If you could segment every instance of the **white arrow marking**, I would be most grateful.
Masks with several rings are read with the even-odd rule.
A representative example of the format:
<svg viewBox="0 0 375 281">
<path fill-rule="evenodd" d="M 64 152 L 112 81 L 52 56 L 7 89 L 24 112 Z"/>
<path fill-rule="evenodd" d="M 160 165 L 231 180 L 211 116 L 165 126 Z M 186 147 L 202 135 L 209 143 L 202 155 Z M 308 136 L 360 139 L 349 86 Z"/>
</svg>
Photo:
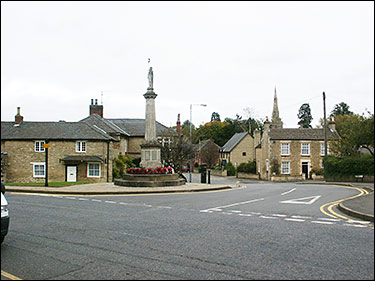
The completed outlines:
<svg viewBox="0 0 375 281">
<path fill-rule="evenodd" d="M 311 204 L 315 202 L 315 201 L 321 197 L 320 195 L 318 196 L 314 196 L 301 198 L 288 200 L 284 201 L 280 201 L 280 203 L 284 203 L 297 204 Z M 306 201 L 307 200 L 309 201 Z"/>
</svg>

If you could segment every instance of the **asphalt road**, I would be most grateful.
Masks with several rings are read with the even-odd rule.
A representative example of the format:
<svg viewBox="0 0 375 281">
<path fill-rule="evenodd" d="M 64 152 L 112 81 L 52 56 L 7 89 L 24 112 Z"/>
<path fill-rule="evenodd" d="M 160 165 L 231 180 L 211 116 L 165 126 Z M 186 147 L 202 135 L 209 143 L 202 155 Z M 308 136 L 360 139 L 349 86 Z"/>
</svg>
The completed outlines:
<svg viewBox="0 0 375 281">
<path fill-rule="evenodd" d="M 260 182 L 248 184 L 242 181 L 242 187 L 233 190 L 197 193 L 124 196 L 66 196 L 7 194 L 11 217 L 10 231 L 1 247 L 1 261 L 2 279 L 38 279 L 43 280 L 80 279 L 231 279 L 348 279 L 374 280 L 374 225 L 367 222 L 334 215 L 321 207 L 331 202 L 358 194 L 358 190 L 337 186 Z M 339 215 L 344 215 L 335 209 L 331 209 Z"/>
</svg>

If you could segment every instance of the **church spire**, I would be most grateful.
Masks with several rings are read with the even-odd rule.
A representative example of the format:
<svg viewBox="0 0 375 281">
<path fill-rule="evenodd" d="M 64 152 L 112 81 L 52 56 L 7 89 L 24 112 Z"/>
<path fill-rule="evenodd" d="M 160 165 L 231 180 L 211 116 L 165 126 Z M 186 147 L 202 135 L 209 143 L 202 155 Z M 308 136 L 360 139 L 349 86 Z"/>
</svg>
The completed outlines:
<svg viewBox="0 0 375 281">
<path fill-rule="evenodd" d="M 283 122 L 282 122 L 280 117 L 279 116 L 278 103 L 277 98 L 276 87 L 275 85 L 274 96 L 274 100 L 273 107 L 272 118 L 271 123 L 272 121 L 272 128 L 282 128 L 283 126 Z"/>
</svg>

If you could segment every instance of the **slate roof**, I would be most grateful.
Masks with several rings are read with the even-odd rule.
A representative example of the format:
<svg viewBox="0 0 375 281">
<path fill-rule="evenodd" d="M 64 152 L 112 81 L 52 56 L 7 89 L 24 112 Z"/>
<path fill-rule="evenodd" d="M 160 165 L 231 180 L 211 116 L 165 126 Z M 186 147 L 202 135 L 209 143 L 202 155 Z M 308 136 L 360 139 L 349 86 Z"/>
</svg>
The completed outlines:
<svg viewBox="0 0 375 281">
<path fill-rule="evenodd" d="M 131 136 L 139 136 L 144 137 L 145 135 L 145 119 L 106 119 L 109 121 L 120 128 L 125 131 Z M 164 135 L 162 134 L 170 130 L 169 129 L 169 128 L 156 121 L 156 135 L 159 136 Z"/>
<path fill-rule="evenodd" d="M 96 126 L 101 129 L 110 134 L 118 134 L 116 133 L 124 134 L 128 136 L 130 135 L 124 129 L 120 128 L 112 122 L 102 117 L 95 113 L 81 120 L 80 121 L 80 122 L 84 122 L 94 126 Z"/>
<path fill-rule="evenodd" d="M 313 128 L 273 128 L 275 129 L 270 129 L 269 134 L 270 139 L 279 140 L 324 140 L 324 130 L 323 128 L 319 129 Z M 340 137 L 337 132 L 336 130 L 327 129 L 327 139 L 340 139 Z"/>
<path fill-rule="evenodd" d="M 71 156 L 67 156 L 61 159 L 61 161 L 68 162 L 103 162 L 105 161 L 101 158 L 97 156 L 83 155 L 82 156 L 78 155 L 73 155 Z"/>
<path fill-rule="evenodd" d="M 239 133 L 236 133 L 236 134 L 232 136 L 232 138 L 227 141 L 221 149 L 221 152 L 231 152 L 237 145 L 248 133 L 249 132 L 243 132 Z"/>
<path fill-rule="evenodd" d="M 44 139 L 56 140 L 116 140 L 104 132 L 84 122 L 67 122 L 63 121 L 57 122 L 36 122 L 22 121 L 19 125 L 15 125 L 14 122 L 5 122 L 1 121 L 1 140 L 46 140 Z"/>
</svg>

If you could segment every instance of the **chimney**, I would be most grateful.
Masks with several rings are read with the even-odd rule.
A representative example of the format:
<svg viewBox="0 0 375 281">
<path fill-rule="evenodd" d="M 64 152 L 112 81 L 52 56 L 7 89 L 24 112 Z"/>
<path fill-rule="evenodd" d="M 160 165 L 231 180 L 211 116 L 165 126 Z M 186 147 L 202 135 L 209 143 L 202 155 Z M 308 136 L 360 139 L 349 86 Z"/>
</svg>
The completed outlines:
<svg viewBox="0 0 375 281">
<path fill-rule="evenodd" d="M 328 128 L 332 130 L 335 130 L 336 128 L 336 122 L 334 121 L 334 117 L 331 117 L 330 121 L 328 123 Z"/>
<path fill-rule="evenodd" d="M 94 114 L 95 113 L 102 117 L 103 119 L 103 105 L 98 105 L 97 103 L 97 99 L 95 99 L 95 105 L 94 103 L 94 99 L 91 99 L 90 111 L 90 115 Z"/>
<path fill-rule="evenodd" d="M 261 142 L 261 131 L 257 129 L 255 129 L 254 134 L 254 146 L 256 146 L 260 144 Z"/>
<path fill-rule="evenodd" d="M 180 118 L 180 114 L 178 114 L 177 127 L 177 132 L 180 133 L 181 133 L 181 125 Z"/>
<path fill-rule="evenodd" d="M 15 117 L 15 122 L 13 123 L 17 124 L 20 124 L 23 120 L 23 116 L 20 115 L 20 107 L 17 107 L 17 115 Z"/>
</svg>

